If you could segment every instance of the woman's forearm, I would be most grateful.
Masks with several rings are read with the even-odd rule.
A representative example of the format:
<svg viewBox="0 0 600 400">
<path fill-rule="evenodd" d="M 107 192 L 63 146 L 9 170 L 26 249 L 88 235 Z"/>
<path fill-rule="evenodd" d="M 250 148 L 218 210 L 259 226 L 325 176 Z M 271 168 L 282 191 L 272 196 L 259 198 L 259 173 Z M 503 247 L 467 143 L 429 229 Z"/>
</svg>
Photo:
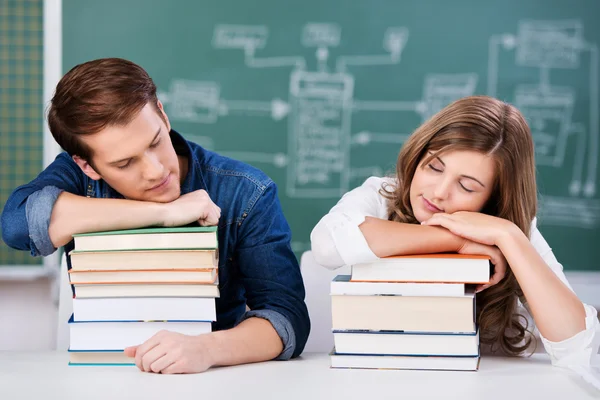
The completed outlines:
<svg viewBox="0 0 600 400">
<path fill-rule="evenodd" d="M 528 304 L 537 327 L 542 335 L 550 341 L 558 342 L 569 338 L 585 329 L 585 309 L 582 303 L 578 298 L 560 279 L 549 267 L 531 244 L 529 240 L 521 231 L 515 230 L 502 238 L 498 244 L 520 285 Z"/>
<path fill-rule="evenodd" d="M 447 252 L 457 252 L 465 242 L 465 239 L 453 234 L 445 228 L 415 224 L 403 223 L 395 222 L 371 217 L 367 217 L 359 227 L 372 251 L 379 257 L 384 257 L 394 255 L 400 255 L 423 254 Z"/>
</svg>

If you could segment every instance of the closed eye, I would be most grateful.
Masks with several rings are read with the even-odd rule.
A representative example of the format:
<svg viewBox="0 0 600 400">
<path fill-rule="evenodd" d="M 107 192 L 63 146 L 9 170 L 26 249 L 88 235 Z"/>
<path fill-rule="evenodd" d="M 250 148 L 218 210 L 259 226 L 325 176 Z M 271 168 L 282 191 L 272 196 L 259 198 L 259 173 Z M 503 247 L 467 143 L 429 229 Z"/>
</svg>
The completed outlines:
<svg viewBox="0 0 600 400">
<path fill-rule="evenodd" d="M 118 166 L 117 167 L 117 168 L 122 169 L 126 169 L 127 167 L 131 165 L 131 159 L 126 162 L 128 163 Z"/>
<path fill-rule="evenodd" d="M 435 167 L 431 164 L 428 164 L 428 167 L 434 171 L 438 172 L 442 172 L 442 170 Z"/>
<path fill-rule="evenodd" d="M 159 138 L 158 140 L 150 145 L 150 148 L 155 148 L 161 143 L 161 139 Z"/>
<path fill-rule="evenodd" d="M 459 183 L 462 189 L 469 193 L 475 192 L 473 191 L 475 190 L 471 190 L 467 188 L 461 183 Z"/>
</svg>

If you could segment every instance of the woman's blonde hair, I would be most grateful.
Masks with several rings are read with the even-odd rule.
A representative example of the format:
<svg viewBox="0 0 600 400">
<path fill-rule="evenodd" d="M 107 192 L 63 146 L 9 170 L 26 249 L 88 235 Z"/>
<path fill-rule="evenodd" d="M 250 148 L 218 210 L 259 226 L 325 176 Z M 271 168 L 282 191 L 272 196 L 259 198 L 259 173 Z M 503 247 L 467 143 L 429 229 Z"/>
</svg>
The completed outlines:
<svg viewBox="0 0 600 400">
<path fill-rule="evenodd" d="M 511 221 L 529 237 L 531 224 L 537 212 L 537 196 L 533 139 L 523 115 L 514 107 L 497 99 L 485 96 L 473 96 L 460 99 L 447 106 L 419 127 L 404 144 L 399 154 L 396 168 L 397 186 L 382 188 L 381 192 L 388 200 L 389 220 L 407 223 L 417 223 L 410 202 L 410 187 L 413 176 L 420 164 L 426 165 L 432 157 L 426 153 L 431 151 L 439 155 L 449 151 L 462 150 L 477 151 L 493 157 L 496 167 L 496 175 L 492 193 L 482 212 Z M 505 354 L 515 355 L 520 354 L 529 347 L 532 337 L 529 333 L 526 319 L 516 312 L 518 298 L 523 299 L 521 288 L 509 267 L 505 278 L 499 283 L 477 294 L 477 321 L 479 325 L 481 343 L 492 346 L 493 350 L 501 349 Z"/>
</svg>

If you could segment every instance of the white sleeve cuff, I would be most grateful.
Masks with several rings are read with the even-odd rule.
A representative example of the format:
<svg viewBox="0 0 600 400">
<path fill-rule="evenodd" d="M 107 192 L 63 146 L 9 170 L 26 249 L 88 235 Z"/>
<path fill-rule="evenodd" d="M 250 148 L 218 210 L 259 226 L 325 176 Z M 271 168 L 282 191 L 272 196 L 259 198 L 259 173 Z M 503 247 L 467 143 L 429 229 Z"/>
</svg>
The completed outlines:
<svg viewBox="0 0 600 400">
<path fill-rule="evenodd" d="M 593 357 L 598 357 L 597 353 L 600 343 L 599 323 L 596 309 L 590 305 L 584 304 L 586 315 L 585 321 L 586 329 L 569 338 L 559 342 L 553 342 L 543 337 L 540 332 L 540 337 L 545 348 L 551 359 L 553 365 L 559 367 L 590 366 Z"/>
<path fill-rule="evenodd" d="M 345 265 L 349 265 L 358 263 L 369 262 L 379 259 L 371 250 L 359 227 L 365 220 L 365 216 L 358 213 L 346 212 L 336 214 L 337 218 L 328 220 L 326 223 L 335 245 Z"/>
</svg>

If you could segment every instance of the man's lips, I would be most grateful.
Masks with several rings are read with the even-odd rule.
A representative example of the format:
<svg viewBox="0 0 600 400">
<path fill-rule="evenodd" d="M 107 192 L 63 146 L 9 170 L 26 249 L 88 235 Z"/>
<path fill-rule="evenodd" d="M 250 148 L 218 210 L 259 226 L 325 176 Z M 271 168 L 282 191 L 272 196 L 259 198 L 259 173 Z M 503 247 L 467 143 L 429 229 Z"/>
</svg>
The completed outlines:
<svg viewBox="0 0 600 400">
<path fill-rule="evenodd" d="M 162 182 L 155 186 L 147 190 L 153 190 L 158 189 L 162 187 L 167 184 L 170 179 L 170 175 L 172 174 L 168 174 L 162 181 Z"/>
</svg>

